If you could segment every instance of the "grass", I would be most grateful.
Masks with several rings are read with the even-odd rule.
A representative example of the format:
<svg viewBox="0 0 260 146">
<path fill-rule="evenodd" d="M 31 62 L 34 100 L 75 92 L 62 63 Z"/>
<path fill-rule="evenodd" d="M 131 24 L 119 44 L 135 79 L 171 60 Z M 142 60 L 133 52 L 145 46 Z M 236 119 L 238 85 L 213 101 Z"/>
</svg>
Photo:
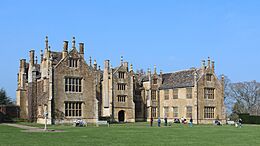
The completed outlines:
<svg viewBox="0 0 260 146">
<path fill-rule="evenodd" d="M 42 145 L 46 146 L 57 145 L 90 145 L 88 146 L 97 145 L 179 145 L 206 146 L 213 145 L 220 146 L 229 145 L 245 146 L 247 145 L 254 146 L 260 145 L 260 126 L 252 125 L 245 125 L 241 128 L 236 128 L 233 126 L 223 126 L 201 125 L 196 125 L 191 128 L 186 125 L 175 124 L 170 127 L 149 127 L 147 123 L 137 123 L 133 124 L 115 124 L 110 127 L 96 127 L 92 126 L 86 127 L 74 127 L 66 125 L 61 125 L 51 126 L 48 128 L 63 130 L 66 132 L 60 133 L 27 133 L 21 132 L 21 129 L 16 128 L 3 125 L 0 124 L 0 145 L 24 145 L 28 146 L 33 145 Z M 43 125 L 27 123 L 21 123 L 24 124 L 39 127 L 43 127 Z"/>
</svg>

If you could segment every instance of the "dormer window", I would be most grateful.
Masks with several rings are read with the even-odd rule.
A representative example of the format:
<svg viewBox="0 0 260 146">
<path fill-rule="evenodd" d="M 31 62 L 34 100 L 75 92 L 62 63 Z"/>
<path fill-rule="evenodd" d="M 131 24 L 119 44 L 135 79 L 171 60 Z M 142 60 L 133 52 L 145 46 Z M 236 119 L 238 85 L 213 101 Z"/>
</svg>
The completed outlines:
<svg viewBox="0 0 260 146">
<path fill-rule="evenodd" d="M 118 72 L 118 75 L 120 79 L 124 79 L 125 77 L 125 72 Z"/>
<path fill-rule="evenodd" d="M 78 66 L 78 59 L 76 59 L 70 58 L 68 61 L 68 66 L 70 67 L 77 68 Z"/>
<path fill-rule="evenodd" d="M 157 78 L 154 78 L 153 80 L 153 84 L 157 84 Z"/>
<path fill-rule="evenodd" d="M 206 74 L 206 80 L 208 81 L 212 81 L 212 74 Z"/>
</svg>

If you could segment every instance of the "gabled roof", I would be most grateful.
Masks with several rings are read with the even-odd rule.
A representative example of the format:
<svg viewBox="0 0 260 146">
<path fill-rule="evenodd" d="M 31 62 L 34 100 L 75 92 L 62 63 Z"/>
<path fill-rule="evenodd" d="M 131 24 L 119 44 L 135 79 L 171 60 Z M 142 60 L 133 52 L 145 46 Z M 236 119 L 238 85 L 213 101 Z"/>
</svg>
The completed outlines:
<svg viewBox="0 0 260 146">
<path fill-rule="evenodd" d="M 53 61 L 54 64 L 58 64 L 62 58 L 62 52 L 57 52 L 51 51 L 51 54 Z"/>
<path fill-rule="evenodd" d="M 193 87 L 194 85 L 194 73 L 198 71 L 195 69 L 188 69 L 190 70 L 185 70 L 179 71 L 172 73 L 167 73 L 162 75 L 162 84 L 160 88 L 161 89 L 169 89 L 176 88 L 189 87 Z"/>
</svg>

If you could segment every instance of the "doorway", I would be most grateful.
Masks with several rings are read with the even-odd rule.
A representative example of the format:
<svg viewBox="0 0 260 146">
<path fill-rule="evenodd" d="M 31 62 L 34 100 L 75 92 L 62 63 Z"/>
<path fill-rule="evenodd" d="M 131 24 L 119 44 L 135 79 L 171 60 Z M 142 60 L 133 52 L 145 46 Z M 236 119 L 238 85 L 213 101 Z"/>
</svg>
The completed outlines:
<svg viewBox="0 0 260 146">
<path fill-rule="evenodd" d="M 125 111 L 121 110 L 120 112 L 119 110 L 118 117 L 119 122 L 124 122 L 125 120 Z"/>
</svg>

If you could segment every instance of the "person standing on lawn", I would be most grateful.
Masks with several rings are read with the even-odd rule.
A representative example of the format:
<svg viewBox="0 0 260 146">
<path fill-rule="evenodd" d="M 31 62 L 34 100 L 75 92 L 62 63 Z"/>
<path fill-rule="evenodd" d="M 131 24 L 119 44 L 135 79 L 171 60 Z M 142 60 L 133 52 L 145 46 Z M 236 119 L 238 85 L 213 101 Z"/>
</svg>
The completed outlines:
<svg viewBox="0 0 260 146">
<path fill-rule="evenodd" d="M 165 126 L 167 126 L 167 119 L 166 115 L 164 119 L 165 123 Z"/>
<path fill-rule="evenodd" d="M 153 125 L 153 117 L 151 117 L 150 124 L 151 128 Z"/>
<path fill-rule="evenodd" d="M 191 116 L 190 121 L 189 125 L 190 123 L 190 127 L 193 127 L 193 120 Z"/>
<path fill-rule="evenodd" d="M 159 128 L 161 124 L 161 120 L 159 116 L 158 118 L 158 126 Z"/>
</svg>

